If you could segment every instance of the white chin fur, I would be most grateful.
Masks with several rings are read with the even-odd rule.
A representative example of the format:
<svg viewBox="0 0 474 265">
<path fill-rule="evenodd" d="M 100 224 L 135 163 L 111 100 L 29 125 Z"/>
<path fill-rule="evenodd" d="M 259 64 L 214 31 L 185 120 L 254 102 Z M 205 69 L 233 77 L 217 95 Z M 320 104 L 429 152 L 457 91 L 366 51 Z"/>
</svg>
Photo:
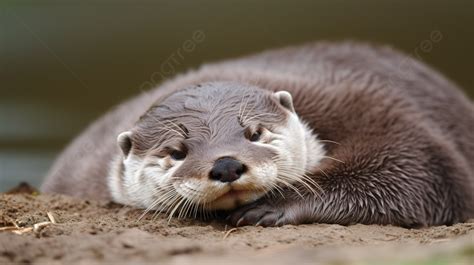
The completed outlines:
<svg viewBox="0 0 474 265">
<path fill-rule="evenodd" d="M 208 210 L 218 210 L 232 209 L 238 206 L 250 203 L 260 198 L 269 191 L 269 183 L 275 183 L 277 176 L 277 169 L 275 163 L 265 163 L 251 167 L 247 173 L 242 175 L 239 179 L 231 183 L 225 183 L 217 181 L 192 179 L 187 180 L 175 185 L 176 191 L 181 195 Z"/>
<path fill-rule="evenodd" d="M 113 200 L 116 202 L 141 208 L 149 208 L 160 194 L 157 193 L 157 187 L 170 187 L 171 176 L 182 163 L 181 161 L 176 162 L 174 167 L 170 168 L 169 170 L 165 170 L 157 166 L 146 166 L 147 162 L 152 162 L 155 164 L 163 164 L 162 159 L 154 158 L 150 158 L 146 161 L 131 153 L 123 162 L 119 157 L 113 162 L 108 179 L 109 188 L 111 192 Z M 124 163 L 124 171 L 120 171 L 121 168 L 120 163 Z M 161 191 L 166 193 L 166 190 Z"/>
<path fill-rule="evenodd" d="M 312 131 L 295 113 L 289 113 L 289 117 L 287 126 L 276 130 L 275 133 L 279 135 L 284 140 L 276 142 L 273 146 L 278 153 L 279 158 L 283 160 L 294 169 L 299 169 L 301 170 L 300 174 L 304 174 L 309 172 L 313 172 L 319 165 L 325 154 L 324 145 L 318 140 L 316 135 Z"/>
</svg>

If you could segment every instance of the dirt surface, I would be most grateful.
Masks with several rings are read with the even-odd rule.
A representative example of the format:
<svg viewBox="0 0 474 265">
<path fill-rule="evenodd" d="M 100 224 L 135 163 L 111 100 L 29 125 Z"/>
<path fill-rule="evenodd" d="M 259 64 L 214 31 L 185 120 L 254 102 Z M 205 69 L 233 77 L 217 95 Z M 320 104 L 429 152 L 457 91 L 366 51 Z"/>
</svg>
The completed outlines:
<svg viewBox="0 0 474 265">
<path fill-rule="evenodd" d="M 460 224 L 419 229 L 407 229 L 389 226 L 361 225 L 346 226 L 321 224 L 294 226 L 286 226 L 279 228 L 245 227 L 234 229 L 221 222 L 208 222 L 171 220 L 168 224 L 167 219 L 160 216 L 153 218 L 152 214 L 146 215 L 142 220 L 138 221 L 142 211 L 107 202 L 95 202 L 76 199 L 64 196 L 39 194 L 33 190 L 22 189 L 17 193 L 0 195 L 0 264 L 103 264 L 146 264 L 150 263 L 171 264 L 372 264 L 474 264 L 474 220 Z"/>
</svg>

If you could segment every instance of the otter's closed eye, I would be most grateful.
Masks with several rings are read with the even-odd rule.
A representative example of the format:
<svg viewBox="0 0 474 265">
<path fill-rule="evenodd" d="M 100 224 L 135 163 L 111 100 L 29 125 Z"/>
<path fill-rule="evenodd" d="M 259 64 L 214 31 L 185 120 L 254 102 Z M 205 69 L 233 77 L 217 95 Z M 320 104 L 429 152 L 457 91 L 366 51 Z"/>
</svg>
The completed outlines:
<svg viewBox="0 0 474 265">
<path fill-rule="evenodd" d="M 186 155 L 187 154 L 183 151 L 175 150 L 170 153 L 171 158 L 175 160 L 181 160 L 185 159 Z"/>
<path fill-rule="evenodd" d="M 254 132 L 249 138 L 250 141 L 255 142 L 259 140 L 260 140 L 261 133 L 257 131 L 258 132 Z"/>
<path fill-rule="evenodd" d="M 264 129 L 260 128 L 254 131 L 248 128 L 246 131 L 245 136 L 248 140 L 252 142 L 256 142 L 260 140 L 262 135 L 263 130 Z"/>
</svg>

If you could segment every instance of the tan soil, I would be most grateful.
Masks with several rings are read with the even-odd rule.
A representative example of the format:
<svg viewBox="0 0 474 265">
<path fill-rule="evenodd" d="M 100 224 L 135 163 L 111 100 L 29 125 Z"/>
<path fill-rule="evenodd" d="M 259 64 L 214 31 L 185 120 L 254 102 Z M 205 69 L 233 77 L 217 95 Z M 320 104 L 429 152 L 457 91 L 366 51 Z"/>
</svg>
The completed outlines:
<svg viewBox="0 0 474 265">
<path fill-rule="evenodd" d="M 174 264 L 370 264 L 474 264 L 474 220 L 460 224 L 419 229 L 406 229 L 392 226 L 360 225 L 347 226 L 320 224 L 293 226 L 286 226 L 279 228 L 243 227 L 228 231 L 232 228 L 220 222 L 179 221 L 175 219 L 169 223 L 161 216 L 153 218 L 151 213 L 139 222 L 138 218 L 143 211 L 110 203 L 86 201 L 58 195 L 45 195 L 22 189 L 20 194 L 0 194 L 0 264 L 32 263 L 37 264 L 97 264 L 101 263 L 120 264 L 143 264 L 147 263 Z M 42 222 L 49 222 L 48 211 L 58 223 L 45 225 L 34 230 L 29 227 Z M 27 231 L 20 235 L 14 232 Z"/>
</svg>

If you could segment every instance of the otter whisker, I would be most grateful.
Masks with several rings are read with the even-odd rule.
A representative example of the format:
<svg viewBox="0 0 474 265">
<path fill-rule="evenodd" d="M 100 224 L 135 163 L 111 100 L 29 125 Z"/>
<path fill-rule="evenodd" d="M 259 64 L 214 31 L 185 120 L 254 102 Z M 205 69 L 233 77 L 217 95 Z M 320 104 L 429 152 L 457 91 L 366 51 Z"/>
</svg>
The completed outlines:
<svg viewBox="0 0 474 265">
<path fill-rule="evenodd" d="M 250 94 L 247 98 L 247 99 L 243 108 L 243 110 L 241 114 L 240 115 L 240 121 L 242 125 L 243 123 L 243 119 L 244 121 L 243 117 L 246 112 L 247 106 L 249 102 L 251 97 L 250 98 Z"/>
<path fill-rule="evenodd" d="M 306 186 L 308 185 L 306 182 L 310 182 L 308 183 L 311 184 L 317 189 L 323 193 L 324 192 L 318 183 L 313 179 L 304 173 L 301 173 L 301 170 L 292 166 L 288 165 L 289 166 L 282 167 L 287 173 L 292 174 L 296 174 L 296 181 L 301 181 L 305 182 L 304 185 Z M 311 187 L 307 187 L 311 189 L 313 188 Z M 314 192 L 317 194 L 320 194 L 316 192 Z M 291 169 L 291 173 L 290 171 Z"/>
<path fill-rule="evenodd" d="M 317 182 L 308 176 L 303 172 L 299 169 L 291 165 L 286 161 L 277 156 L 274 158 L 274 162 L 278 165 L 280 169 L 278 173 L 280 178 L 284 177 L 287 181 L 292 182 L 299 183 L 304 186 L 314 195 L 320 197 L 320 193 L 317 192 L 313 187 L 313 186 L 320 191 L 322 191 L 322 189 Z"/>
<path fill-rule="evenodd" d="M 240 122 L 242 122 L 241 118 L 243 113 L 242 110 L 243 112 L 242 106 L 243 108 L 243 101 L 246 96 L 248 96 L 248 93 L 244 93 L 242 96 L 239 107 L 238 117 Z"/>
<path fill-rule="evenodd" d="M 193 210 L 195 208 L 196 202 L 195 203 L 196 198 L 196 194 L 193 194 L 191 198 L 188 199 L 189 202 L 184 213 L 183 217 L 186 218 L 190 216 L 192 216 Z"/>
<path fill-rule="evenodd" d="M 186 198 L 184 201 L 184 203 L 180 209 L 179 209 L 177 218 L 180 219 L 184 218 L 184 215 L 185 217 L 188 209 L 189 203 L 190 205 L 190 200 Z"/>
<path fill-rule="evenodd" d="M 300 181 L 299 176 L 293 175 L 290 173 L 283 172 L 279 172 L 279 177 L 285 179 L 285 181 L 289 181 L 287 182 L 293 185 L 297 183 L 301 183 L 301 179 Z"/>
<path fill-rule="evenodd" d="M 154 119 L 153 120 L 161 124 L 162 125 L 167 129 L 173 132 L 174 132 L 184 138 L 186 138 L 185 135 L 178 131 L 170 127 L 166 124 L 155 117 L 154 116 L 150 116 Z"/>
<path fill-rule="evenodd" d="M 328 156 L 322 156 L 323 158 L 327 158 L 341 163 L 344 164 L 346 163 L 338 159 Z"/>
<path fill-rule="evenodd" d="M 158 198 L 157 199 L 158 202 L 162 203 L 164 198 L 168 196 L 169 194 L 173 194 L 177 192 L 176 191 L 171 183 L 170 183 L 163 186 L 156 190 L 156 191 L 154 194 L 154 196 L 158 194 L 159 193 L 164 191 L 164 193 L 160 194 Z"/>
<path fill-rule="evenodd" d="M 271 185 L 269 188 L 271 192 L 271 193 L 274 197 L 278 197 L 279 196 L 284 199 L 285 199 L 285 198 L 282 188 L 280 187 L 275 183 L 276 184 Z M 277 193 L 273 192 L 276 191 L 277 191 Z"/>
<path fill-rule="evenodd" d="M 200 202 L 199 206 L 198 207 L 199 212 L 198 213 L 202 218 L 206 219 L 206 214 L 204 214 L 208 211 L 205 210 L 207 206 L 207 202 Z"/>
<path fill-rule="evenodd" d="M 269 192 L 273 195 L 271 196 L 277 197 L 278 194 L 279 195 L 283 198 L 285 198 L 282 188 L 277 185 L 276 183 L 272 182 L 264 184 L 265 188 L 263 191 L 265 192 Z M 275 192 L 275 191 L 279 193 L 277 194 Z M 256 188 L 255 190 L 257 190 Z M 259 191 L 261 191 L 260 189 Z"/>
<path fill-rule="evenodd" d="M 320 185 L 313 179 L 305 174 L 301 174 L 296 180 L 296 182 L 300 183 L 307 187 L 311 192 L 314 195 L 318 197 L 320 197 L 323 192 L 324 194 L 324 191 Z"/>
<path fill-rule="evenodd" d="M 175 190 L 169 190 L 168 192 L 159 197 L 157 201 L 156 202 L 155 206 L 157 206 L 161 207 L 156 209 L 154 215 L 152 216 L 153 220 L 158 214 L 163 212 L 173 205 L 174 204 L 169 202 L 172 201 L 176 200 L 175 199 L 178 195 Z"/>
<path fill-rule="evenodd" d="M 278 116 L 277 114 L 271 113 L 260 113 L 245 119 L 243 123 L 246 124 L 248 124 L 250 121 L 263 116 Z"/>
<path fill-rule="evenodd" d="M 208 211 L 204 210 L 207 209 L 208 205 L 208 202 L 204 202 L 202 205 L 202 209 L 203 217 L 205 220 L 208 220 Z"/>
<path fill-rule="evenodd" d="M 275 188 L 275 184 L 271 182 L 267 182 L 269 183 L 264 183 L 257 185 L 252 185 L 252 186 L 249 190 L 249 191 L 256 192 L 270 193 L 272 196 L 276 197 L 275 190 L 277 190 L 273 188 Z"/>
<path fill-rule="evenodd" d="M 322 188 L 316 183 L 312 179 L 308 178 L 302 178 L 302 181 L 298 182 L 300 183 L 307 187 L 311 192 L 313 195 L 321 199 L 322 199 L 321 193 L 322 195 L 324 192 Z M 316 190 L 312 187 L 314 186 L 317 190 Z"/>
<path fill-rule="evenodd" d="M 166 196 L 170 196 L 171 193 L 175 191 L 170 190 L 168 191 L 159 197 L 150 204 L 143 213 L 138 219 L 139 222 L 145 215 L 159 204 L 162 197 Z"/>
<path fill-rule="evenodd" d="M 256 104 L 252 104 L 252 108 L 249 110 L 245 112 L 243 119 L 243 123 L 246 123 L 247 118 L 250 113 L 254 110 L 255 110 Z M 247 98 L 250 99 L 250 96 Z M 245 111 L 246 109 L 246 108 L 244 109 Z M 247 107 L 247 103 L 246 106 Z"/>
<path fill-rule="evenodd" d="M 319 168 L 318 169 L 325 177 L 329 178 L 329 176 L 323 169 Z"/>
<path fill-rule="evenodd" d="M 198 213 L 199 207 L 200 204 L 202 199 L 200 197 L 197 201 L 195 200 L 192 205 L 192 208 L 190 212 L 191 216 L 195 219 L 198 217 Z"/>
<path fill-rule="evenodd" d="M 167 120 L 165 121 L 170 123 L 182 132 L 182 135 L 186 138 L 188 136 L 188 132 L 187 132 L 179 125 L 174 122 L 175 121 L 169 120 Z"/>
<path fill-rule="evenodd" d="M 166 195 L 161 198 L 164 198 L 160 200 L 160 204 L 164 206 L 162 209 L 158 209 L 154 216 L 160 213 L 166 212 L 165 213 L 165 215 L 168 215 L 168 213 L 181 197 L 179 193 L 178 193 L 173 189 L 171 190 L 174 192 L 170 192 L 170 194 L 166 196 Z"/>
<path fill-rule="evenodd" d="M 205 193 L 201 195 L 199 199 L 196 203 L 197 207 L 197 210 L 195 214 L 196 217 L 199 213 L 199 216 L 205 220 L 207 220 L 209 215 L 209 211 L 205 209 L 207 209 L 209 202 L 207 201 L 203 201 L 203 198 L 206 198 L 209 192 L 205 192 Z"/>
<path fill-rule="evenodd" d="M 187 193 L 189 197 L 182 197 L 185 199 L 184 204 L 180 207 L 178 215 L 178 219 L 180 219 L 188 217 L 193 205 L 195 204 L 195 198 L 201 196 L 202 192 L 188 185 L 190 185 L 191 184 L 184 182 L 186 183 L 182 183 L 181 187 L 183 190 L 183 188 L 187 190 L 186 194 Z"/>
<path fill-rule="evenodd" d="M 178 195 L 180 194 L 173 194 L 175 195 L 169 198 L 168 199 L 166 203 L 167 205 L 165 209 L 163 210 L 167 210 L 164 213 L 164 215 L 169 217 L 169 213 L 173 208 L 179 201 L 181 198 L 182 197 Z M 160 212 L 163 213 L 163 211 Z"/>
<path fill-rule="evenodd" d="M 311 184 L 313 184 L 316 189 L 319 189 L 317 190 L 321 193 L 324 193 L 324 191 L 320 185 L 312 178 L 309 176 L 305 174 L 303 175 L 303 179 L 307 181 Z"/>
<path fill-rule="evenodd" d="M 193 215 L 194 219 L 196 219 L 198 215 L 199 210 L 202 199 L 203 198 L 199 198 L 198 201 L 193 204 Z"/>
<path fill-rule="evenodd" d="M 181 197 L 177 203 L 176 204 L 172 211 L 170 212 L 168 220 L 168 223 L 172 221 L 171 220 L 176 212 L 186 200 L 186 198 L 181 196 L 179 197 Z M 179 217 L 178 218 L 179 220 Z"/>
<path fill-rule="evenodd" d="M 318 192 L 309 184 L 313 184 L 316 187 L 318 187 L 317 183 L 312 182 L 308 180 L 308 178 L 303 177 L 305 176 L 292 176 L 290 173 L 289 175 L 291 179 L 292 180 L 296 182 L 294 183 L 299 183 L 301 184 L 311 191 L 314 195 L 318 195 Z M 306 182 L 308 181 L 309 183 Z"/>
<path fill-rule="evenodd" d="M 188 193 L 188 198 L 186 198 L 186 202 L 184 204 L 181 208 L 179 213 L 178 218 L 185 217 L 183 218 L 187 217 L 194 212 L 196 212 L 196 204 L 200 204 L 199 203 L 201 199 L 200 199 L 198 203 L 196 203 L 196 198 L 204 198 L 203 192 L 199 189 L 200 184 L 202 183 L 198 183 L 198 187 L 192 187 L 190 183 L 186 182 L 185 182 L 180 185 L 181 189 L 186 190 L 187 195 Z"/>
<path fill-rule="evenodd" d="M 301 198 L 304 198 L 302 194 L 300 192 L 294 185 L 287 181 L 290 180 L 291 182 L 291 179 L 287 179 L 286 176 L 282 176 L 279 178 L 277 178 L 277 182 L 279 182 L 283 184 L 287 187 L 291 189 L 297 193 Z"/>
<path fill-rule="evenodd" d="M 331 140 L 326 140 L 318 139 L 317 141 L 321 142 L 325 143 L 323 142 L 331 143 L 339 145 L 341 145 L 341 143 Z"/>
</svg>

